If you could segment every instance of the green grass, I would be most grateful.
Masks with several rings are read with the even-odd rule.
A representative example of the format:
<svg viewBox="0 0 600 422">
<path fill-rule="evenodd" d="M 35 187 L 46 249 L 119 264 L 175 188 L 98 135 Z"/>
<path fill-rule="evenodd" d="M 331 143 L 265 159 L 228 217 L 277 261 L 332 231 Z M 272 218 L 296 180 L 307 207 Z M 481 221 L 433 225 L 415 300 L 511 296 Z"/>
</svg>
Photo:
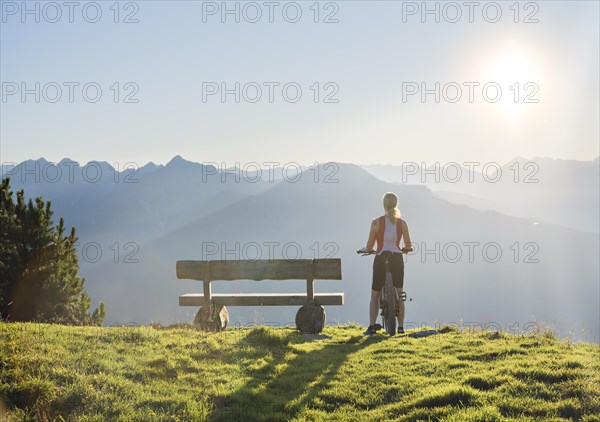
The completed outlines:
<svg viewBox="0 0 600 422">
<path fill-rule="evenodd" d="M 560 340 L 549 334 L 518 336 L 500 333 L 447 330 L 440 335 L 417 339 L 379 335 L 364 337 L 359 326 L 327 327 L 323 333 L 331 338 L 318 340 L 302 338 L 290 328 L 238 328 L 219 333 L 204 333 L 184 325 L 169 327 L 70 327 L 57 325 L 0 323 L 0 410 L 8 420 L 44 421 L 190 421 L 213 420 L 273 421 L 282 420 L 304 421 L 333 420 L 343 421 L 428 420 L 466 421 L 539 420 L 575 420 L 600 421 L 600 347 L 596 345 Z"/>
</svg>

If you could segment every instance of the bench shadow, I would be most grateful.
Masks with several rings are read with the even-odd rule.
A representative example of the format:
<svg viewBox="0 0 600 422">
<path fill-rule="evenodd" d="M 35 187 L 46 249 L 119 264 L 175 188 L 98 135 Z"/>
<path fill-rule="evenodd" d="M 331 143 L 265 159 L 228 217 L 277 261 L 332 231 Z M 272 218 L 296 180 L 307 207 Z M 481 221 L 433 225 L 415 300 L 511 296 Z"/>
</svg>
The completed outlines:
<svg viewBox="0 0 600 422">
<path fill-rule="evenodd" d="M 232 359 L 236 362 L 249 362 L 245 371 L 250 378 L 246 383 L 228 395 L 214 398 L 215 410 L 209 417 L 208 421 L 226 421 L 239 420 L 266 421 L 289 420 L 295 417 L 305 406 L 310 404 L 319 392 L 327 388 L 334 379 L 339 369 L 353 353 L 386 339 L 384 336 L 374 336 L 366 338 L 362 335 L 354 335 L 336 342 L 334 338 L 325 341 L 323 346 L 313 350 L 299 352 L 297 348 L 292 353 L 292 345 L 308 342 L 319 342 L 324 340 L 305 341 L 295 333 L 290 333 L 286 342 L 279 337 L 269 340 L 267 329 L 257 335 L 255 329 L 239 342 L 240 349 L 232 354 Z M 252 362 L 259 361 L 267 356 L 271 357 L 266 364 L 256 368 L 251 368 Z"/>
</svg>

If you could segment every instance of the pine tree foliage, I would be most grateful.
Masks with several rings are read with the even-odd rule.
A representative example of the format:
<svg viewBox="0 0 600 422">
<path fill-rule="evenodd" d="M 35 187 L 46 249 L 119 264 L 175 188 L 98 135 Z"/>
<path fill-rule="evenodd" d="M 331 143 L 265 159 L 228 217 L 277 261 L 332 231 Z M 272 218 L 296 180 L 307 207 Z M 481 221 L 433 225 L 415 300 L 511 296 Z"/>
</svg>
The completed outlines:
<svg viewBox="0 0 600 422">
<path fill-rule="evenodd" d="M 3 319 L 10 321 L 31 321 L 78 325 L 101 325 L 106 314 L 103 303 L 89 315 L 91 299 L 84 288 L 85 279 L 78 277 L 79 268 L 76 247 L 77 238 L 73 227 L 66 237 L 63 218 L 59 220 L 58 225 L 53 225 L 51 203 L 39 197 L 26 203 L 23 189 L 17 192 L 15 202 L 10 187 L 10 178 L 4 178 L 0 187 L 0 314 Z"/>
</svg>

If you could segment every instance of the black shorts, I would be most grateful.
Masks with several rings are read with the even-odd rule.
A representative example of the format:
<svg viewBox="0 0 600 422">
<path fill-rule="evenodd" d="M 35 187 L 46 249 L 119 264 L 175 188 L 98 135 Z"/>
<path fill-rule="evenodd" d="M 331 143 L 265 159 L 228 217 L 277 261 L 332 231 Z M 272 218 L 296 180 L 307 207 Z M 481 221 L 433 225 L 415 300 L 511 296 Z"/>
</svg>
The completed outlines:
<svg viewBox="0 0 600 422">
<path fill-rule="evenodd" d="M 397 288 L 403 288 L 404 276 L 404 263 L 402 253 L 393 253 L 390 259 L 389 268 L 392 274 L 393 285 Z M 386 276 L 385 259 L 383 255 L 375 255 L 373 266 L 373 271 L 372 290 L 381 291 L 385 283 Z"/>
</svg>

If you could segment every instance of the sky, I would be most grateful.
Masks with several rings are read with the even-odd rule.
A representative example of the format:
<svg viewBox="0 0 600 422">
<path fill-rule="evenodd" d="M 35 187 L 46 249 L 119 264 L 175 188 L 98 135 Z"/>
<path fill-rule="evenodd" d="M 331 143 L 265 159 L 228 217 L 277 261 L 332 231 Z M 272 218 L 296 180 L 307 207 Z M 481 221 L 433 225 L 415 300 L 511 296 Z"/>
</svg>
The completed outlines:
<svg viewBox="0 0 600 422">
<path fill-rule="evenodd" d="M 194 1 L 74 2 L 72 10 L 62 2 L 1 1 L 0 78 L 2 85 L 0 120 L 0 162 L 9 163 L 42 157 L 55 162 L 67 157 L 83 163 L 96 159 L 116 163 L 167 163 L 175 154 L 196 162 L 223 162 L 228 166 L 253 162 L 312 164 L 333 161 L 366 164 L 416 162 L 508 162 L 516 156 L 592 160 L 599 156 L 599 56 L 599 1 L 477 2 L 471 10 L 464 2 L 343 1 L 327 2 L 206 2 Z"/>
</svg>

